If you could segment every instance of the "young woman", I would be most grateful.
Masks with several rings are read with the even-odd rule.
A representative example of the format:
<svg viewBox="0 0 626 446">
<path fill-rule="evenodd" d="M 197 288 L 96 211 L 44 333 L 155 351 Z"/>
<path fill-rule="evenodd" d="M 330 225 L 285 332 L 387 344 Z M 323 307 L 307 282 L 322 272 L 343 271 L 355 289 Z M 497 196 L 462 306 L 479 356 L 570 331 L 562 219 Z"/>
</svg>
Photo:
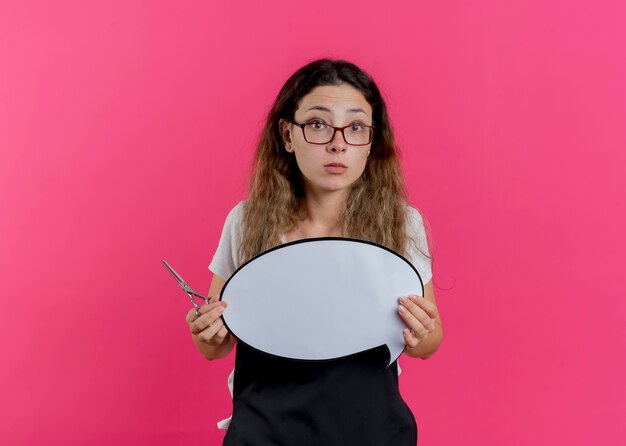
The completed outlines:
<svg viewBox="0 0 626 446">
<path fill-rule="evenodd" d="M 210 266 L 213 276 L 210 287 L 211 302 L 197 311 L 191 310 L 186 317 L 195 345 L 206 359 L 222 358 L 232 351 L 236 339 L 226 330 L 221 317 L 228 303 L 219 301 L 219 294 L 225 282 L 241 264 L 265 250 L 283 243 L 314 237 L 337 236 L 368 240 L 385 246 L 403 255 L 416 267 L 424 283 L 425 298 L 388 296 L 399 301 L 398 314 L 405 324 L 406 355 L 426 359 L 436 351 L 442 339 L 442 329 L 433 291 L 431 265 L 425 231 L 420 213 L 408 204 L 396 146 L 385 103 L 374 81 L 354 64 L 340 60 L 321 59 L 308 64 L 289 77 L 273 104 L 256 151 L 256 166 L 251 183 L 249 198 L 235 206 L 227 217 L 217 251 Z M 223 445 L 414 445 L 417 441 L 417 429 L 413 415 L 399 394 L 397 361 L 387 368 L 385 346 L 330 361 L 314 362 L 283 359 L 268 355 L 238 341 L 232 383 L 233 413 Z"/>
</svg>

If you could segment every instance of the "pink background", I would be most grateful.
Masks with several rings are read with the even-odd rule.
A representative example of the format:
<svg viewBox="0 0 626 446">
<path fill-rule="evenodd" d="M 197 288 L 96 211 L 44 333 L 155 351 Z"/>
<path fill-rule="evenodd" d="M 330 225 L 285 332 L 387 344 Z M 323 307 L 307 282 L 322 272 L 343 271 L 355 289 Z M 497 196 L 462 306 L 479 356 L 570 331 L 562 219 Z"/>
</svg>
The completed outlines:
<svg viewBox="0 0 626 446">
<path fill-rule="evenodd" d="M 191 445 L 219 444 L 224 435 L 214 424 L 230 414 L 231 400 L 225 383 L 235 357 L 208 363 L 194 349 L 184 318 L 190 304 L 160 264 L 164 257 L 200 292 L 208 291 L 210 262 L 227 212 L 245 195 L 247 172 L 256 138 L 275 95 L 291 73 L 312 59 L 325 56 L 350 59 L 372 74 L 386 97 L 402 151 L 412 199 L 431 223 L 435 253 L 435 283 L 446 335 L 440 351 L 428 361 L 402 357 L 401 391 L 418 420 L 420 445 L 617 445 L 626 443 L 626 398 L 624 249 L 626 137 L 626 8 L 623 2 L 498 0 L 417 2 L 370 1 L 348 4 L 287 2 L 115 1 L 5 1 L 0 4 L 0 244 L 2 365 L 0 369 L 0 444 L 108 445 L 113 444 Z"/>
</svg>

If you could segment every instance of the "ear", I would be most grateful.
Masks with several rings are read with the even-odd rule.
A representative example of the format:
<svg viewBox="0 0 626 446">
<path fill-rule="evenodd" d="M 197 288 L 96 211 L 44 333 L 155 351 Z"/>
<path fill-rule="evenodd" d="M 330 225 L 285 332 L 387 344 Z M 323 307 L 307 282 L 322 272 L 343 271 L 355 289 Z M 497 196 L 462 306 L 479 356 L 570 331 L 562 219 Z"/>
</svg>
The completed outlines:
<svg viewBox="0 0 626 446">
<path fill-rule="evenodd" d="M 292 142 L 291 137 L 290 123 L 286 120 L 284 119 L 280 119 L 279 122 L 279 130 L 283 143 L 285 147 L 290 146 Z"/>
</svg>

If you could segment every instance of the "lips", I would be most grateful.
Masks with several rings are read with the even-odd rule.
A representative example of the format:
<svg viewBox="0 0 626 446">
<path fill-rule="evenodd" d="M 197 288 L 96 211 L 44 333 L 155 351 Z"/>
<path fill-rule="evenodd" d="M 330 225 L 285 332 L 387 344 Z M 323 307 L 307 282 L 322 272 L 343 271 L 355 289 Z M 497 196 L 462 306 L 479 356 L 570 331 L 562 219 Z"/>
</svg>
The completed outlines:
<svg viewBox="0 0 626 446">
<path fill-rule="evenodd" d="M 329 174 L 335 175 L 339 174 L 343 174 L 348 171 L 347 170 L 348 168 L 344 164 L 336 162 L 332 163 L 329 163 L 324 166 L 325 171 Z"/>
</svg>

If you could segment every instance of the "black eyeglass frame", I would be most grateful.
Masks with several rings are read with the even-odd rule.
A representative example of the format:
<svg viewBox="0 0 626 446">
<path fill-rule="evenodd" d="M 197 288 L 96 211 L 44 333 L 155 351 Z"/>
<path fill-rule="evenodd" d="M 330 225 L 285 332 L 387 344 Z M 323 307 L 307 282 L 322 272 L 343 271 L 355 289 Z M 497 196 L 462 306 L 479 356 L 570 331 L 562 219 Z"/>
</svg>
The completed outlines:
<svg viewBox="0 0 626 446">
<path fill-rule="evenodd" d="M 363 124 L 358 124 L 362 126 L 370 129 L 370 139 L 367 143 L 361 144 L 353 144 L 348 142 L 345 136 L 344 130 L 347 128 L 352 126 L 353 124 L 348 125 L 343 127 L 337 127 L 324 123 L 323 124 L 333 129 L 334 130 L 330 140 L 324 143 L 319 143 L 308 141 L 304 130 L 304 126 L 314 124 L 319 122 L 315 121 L 311 121 L 303 123 L 298 123 L 290 119 L 287 120 L 287 121 L 301 128 L 305 141 L 311 144 L 323 145 L 327 144 L 332 141 L 337 131 L 340 131 L 345 142 L 352 146 L 365 146 L 370 144 L 373 140 L 376 129 L 374 126 L 370 126 Z"/>
</svg>

